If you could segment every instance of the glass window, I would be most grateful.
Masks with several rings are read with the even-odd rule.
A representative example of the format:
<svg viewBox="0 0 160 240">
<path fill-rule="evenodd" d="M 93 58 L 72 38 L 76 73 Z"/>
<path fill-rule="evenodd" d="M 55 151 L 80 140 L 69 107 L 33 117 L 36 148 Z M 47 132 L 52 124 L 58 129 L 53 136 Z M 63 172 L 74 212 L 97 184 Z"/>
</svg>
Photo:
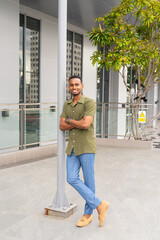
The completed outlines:
<svg viewBox="0 0 160 240">
<path fill-rule="evenodd" d="M 36 51 L 38 50 L 39 53 L 40 43 L 40 21 L 32 18 L 31 17 L 27 17 L 26 20 L 26 45 L 25 43 L 26 51 L 25 49 L 26 54 L 26 90 L 27 90 L 27 88 L 31 90 L 26 92 L 26 102 L 29 103 L 38 103 L 39 101 L 39 58 L 33 56 L 36 56 Z M 31 91 L 34 87 L 34 82 L 36 82 L 37 83 L 36 88 L 38 95 L 31 95 Z M 35 48 L 30 47 L 35 44 Z"/>
<path fill-rule="evenodd" d="M 73 74 L 75 75 L 82 76 L 82 56 L 83 40 L 83 36 L 79 34 L 75 33 L 75 37 L 74 50 L 74 60 L 73 58 L 74 63 L 74 67 Z M 78 66 L 79 66 L 79 68 L 75 67 Z"/>
<path fill-rule="evenodd" d="M 40 44 L 40 21 L 36 19 L 20 14 L 20 22 L 19 33 L 20 37 L 19 50 L 19 102 L 22 103 L 35 103 L 39 102 L 39 66 Z M 36 86 L 38 93 L 38 94 L 35 99 L 35 97 L 31 95 L 31 91 L 34 85 L 33 84 L 36 80 L 37 86 Z M 31 47 L 34 45 L 36 47 Z"/>
<path fill-rule="evenodd" d="M 68 30 L 67 33 L 67 48 L 66 73 L 66 97 L 67 99 L 71 98 L 71 96 L 68 90 L 68 80 L 71 75 L 75 75 L 82 76 L 82 67 L 83 49 L 83 36 L 77 33 L 72 32 Z"/>
<path fill-rule="evenodd" d="M 39 73 L 40 71 L 39 66 L 40 66 L 39 62 L 40 58 L 39 59 L 40 53 L 40 21 L 36 19 L 20 14 L 20 20 L 19 33 L 20 37 L 19 48 L 19 103 L 39 103 Z M 36 111 L 25 110 L 24 115 L 24 138 L 23 140 L 24 144 L 28 144 L 39 142 L 39 130 L 40 122 L 39 113 Z M 39 108 L 35 105 L 30 107 L 33 108 Z M 30 108 L 28 104 L 25 108 Z"/>
<path fill-rule="evenodd" d="M 19 34 L 19 101 L 20 103 L 24 103 L 24 15 L 20 15 L 20 19 Z"/>
</svg>

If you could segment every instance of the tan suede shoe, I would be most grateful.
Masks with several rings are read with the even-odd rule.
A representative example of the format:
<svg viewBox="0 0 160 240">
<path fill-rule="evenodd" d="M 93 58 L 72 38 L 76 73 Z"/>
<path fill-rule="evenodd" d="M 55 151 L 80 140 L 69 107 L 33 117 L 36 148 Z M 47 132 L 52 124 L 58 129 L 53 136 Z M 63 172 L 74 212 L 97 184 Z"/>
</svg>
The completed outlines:
<svg viewBox="0 0 160 240">
<path fill-rule="evenodd" d="M 107 209 L 108 211 L 109 206 L 109 202 L 103 201 L 101 203 L 101 212 L 98 217 L 99 221 L 99 226 L 100 228 L 103 224 L 105 220 Z"/>
<path fill-rule="evenodd" d="M 89 218 L 87 218 L 84 216 L 77 222 L 77 226 L 80 227 L 86 226 L 90 223 L 91 223 L 93 219 L 93 215 L 91 214 Z"/>
</svg>

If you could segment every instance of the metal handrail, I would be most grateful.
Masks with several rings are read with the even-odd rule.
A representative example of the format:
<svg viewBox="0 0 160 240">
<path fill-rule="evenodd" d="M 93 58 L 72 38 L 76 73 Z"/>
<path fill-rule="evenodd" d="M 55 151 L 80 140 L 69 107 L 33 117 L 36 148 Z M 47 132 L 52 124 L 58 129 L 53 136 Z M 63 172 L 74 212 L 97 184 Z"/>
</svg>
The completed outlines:
<svg viewBox="0 0 160 240">
<path fill-rule="evenodd" d="M 38 109 L 36 110 L 47 109 L 52 109 L 52 106 L 45 108 L 44 107 L 42 108 L 43 107 L 37 108 L 39 107 L 35 108 L 24 108 L 26 106 L 35 106 L 40 105 L 38 106 L 43 105 L 55 105 L 55 107 L 57 107 L 57 103 L 55 102 L 44 102 L 46 103 L 42 102 L 44 103 L 40 102 L 42 103 L 8 103 L 4 104 L 0 103 L 0 107 L 3 106 L 5 107 L 3 108 L 1 108 L 0 111 L 21 111 L 23 107 L 23 111 L 24 110 L 34 110 Z M 8 109 L 8 108 L 6 109 L 7 106 L 19 106 L 19 109 L 13 108 Z"/>
<path fill-rule="evenodd" d="M 105 107 L 105 109 L 108 108 L 123 109 L 132 109 L 129 107 L 107 107 L 109 106 Z M 145 108 L 141 107 L 139 109 L 147 110 L 149 108 Z"/>
<path fill-rule="evenodd" d="M 96 106 L 98 104 L 102 104 L 102 105 L 106 104 L 110 105 L 111 104 L 118 104 L 131 105 L 136 105 L 134 106 L 138 105 L 136 106 L 142 105 L 153 106 L 153 104 L 139 103 L 141 104 L 133 103 L 129 103 L 125 102 L 127 103 L 123 102 L 124 103 L 116 102 L 108 102 L 110 103 L 106 102 L 96 102 Z"/>
<path fill-rule="evenodd" d="M 2 104 L 2 106 L 15 105 L 19 106 L 22 105 L 22 106 L 25 105 L 36 105 L 49 104 L 56 104 L 57 106 L 57 102 L 40 102 L 38 103 L 0 103 L 0 107 Z"/>
<path fill-rule="evenodd" d="M 0 107 L 2 104 L 2 106 L 13 105 L 19 105 L 17 106 L 22 105 L 35 105 L 50 104 L 56 104 L 56 105 L 59 103 L 55 102 L 40 102 L 38 103 L 0 103 Z M 154 104 L 148 104 L 144 103 L 138 104 L 134 103 L 122 102 L 96 102 L 96 104 L 118 104 L 133 105 L 144 105 L 151 106 Z"/>
<path fill-rule="evenodd" d="M 21 111 L 21 109 L 0 109 L 0 111 Z"/>
<path fill-rule="evenodd" d="M 48 109 L 52 109 L 52 107 L 47 107 L 49 108 L 23 108 L 24 111 L 25 110 L 37 110 Z M 22 109 L 0 109 L 0 111 L 21 111 Z"/>
</svg>

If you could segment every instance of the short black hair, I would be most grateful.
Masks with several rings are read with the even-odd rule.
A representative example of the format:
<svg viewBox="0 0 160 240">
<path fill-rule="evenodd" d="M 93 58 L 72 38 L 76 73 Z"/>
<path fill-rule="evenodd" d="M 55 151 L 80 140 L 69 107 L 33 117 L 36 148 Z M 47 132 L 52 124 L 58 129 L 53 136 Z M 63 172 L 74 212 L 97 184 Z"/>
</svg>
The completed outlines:
<svg viewBox="0 0 160 240">
<path fill-rule="evenodd" d="M 80 80 L 82 84 L 82 78 L 80 76 L 76 75 L 72 75 L 69 79 L 69 81 L 74 78 L 76 78 L 80 79 Z"/>
</svg>

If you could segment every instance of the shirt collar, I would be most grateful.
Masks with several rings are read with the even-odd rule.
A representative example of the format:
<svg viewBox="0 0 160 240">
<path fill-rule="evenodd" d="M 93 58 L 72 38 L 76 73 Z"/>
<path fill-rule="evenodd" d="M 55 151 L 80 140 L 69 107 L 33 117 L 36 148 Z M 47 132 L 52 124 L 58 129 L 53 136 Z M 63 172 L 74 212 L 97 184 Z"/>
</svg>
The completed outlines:
<svg viewBox="0 0 160 240">
<path fill-rule="evenodd" d="M 84 104 L 84 100 L 85 96 L 82 94 L 80 98 L 77 103 L 79 103 Z M 67 99 L 67 104 L 71 104 L 73 101 L 73 99 L 69 99 L 68 101 Z"/>
<path fill-rule="evenodd" d="M 69 104 L 73 102 L 72 98 L 71 100 L 70 98 L 68 101 L 67 99 L 67 104 Z"/>
</svg>

